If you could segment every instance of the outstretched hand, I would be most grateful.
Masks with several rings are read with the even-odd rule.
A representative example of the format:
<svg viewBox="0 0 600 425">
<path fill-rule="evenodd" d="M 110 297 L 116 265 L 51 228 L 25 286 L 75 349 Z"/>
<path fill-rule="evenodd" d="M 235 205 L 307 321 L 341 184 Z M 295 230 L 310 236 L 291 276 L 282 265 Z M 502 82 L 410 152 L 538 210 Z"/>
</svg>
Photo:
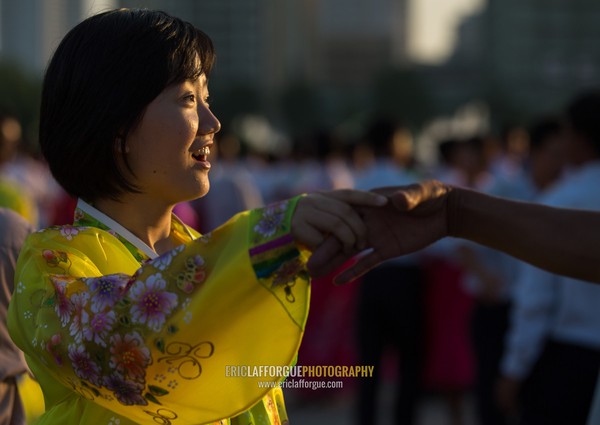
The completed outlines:
<svg viewBox="0 0 600 425">
<path fill-rule="evenodd" d="M 338 242 L 338 248 L 347 253 L 353 253 L 366 248 L 368 237 L 368 229 L 360 215 L 358 208 L 382 206 L 389 201 L 386 197 L 375 193 L 355 190 L 335 190 L 328 192 L 313 193 L 302 197 L 299 201 L 291 221 L 291 232 L 296 242 L 312 250 L 323 244 L 327 237 L 331 237 Z"/>
<path fill-rule="evenodd" d="M 407 186 L 374 189 L 374 192 L 386 196 L 392 201 L 381 207 L 355 207 L 367 228 L 367 250 L 355 249 L 351 252 L 343 250 L 338 240 L 329 237 L 314 251 L 308 264 L 313 276 L 325 275 L 333 272 L 352 256 L 360 253 L 355 263 L 335 278 L 336 283 L 341 284 L 357 278 L 385 260 L 418 251 L 448 234 L 447 214 L 448 208 L 448 198 L 451 188 L 436 181 L 427 181 Z"/>
</svg>

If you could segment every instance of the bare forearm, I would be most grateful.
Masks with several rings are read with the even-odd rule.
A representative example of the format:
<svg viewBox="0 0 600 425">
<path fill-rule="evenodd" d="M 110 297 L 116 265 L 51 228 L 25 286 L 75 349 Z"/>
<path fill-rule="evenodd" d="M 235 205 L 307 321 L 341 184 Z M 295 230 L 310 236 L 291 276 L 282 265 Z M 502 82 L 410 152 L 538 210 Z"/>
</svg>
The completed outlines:
<svg viewBox="0 0 600 425">
<path fill-rule="evenodd" d="M 504 252 L 551 272 L 565 275 L 579 279 L 600 283 L 600 213 L 577 210 L 570 210 L 508 200 L 494 197 L 469 190 L 454 188 L 448 196 L 448 235 L 470 240 Z"/>
</svg>

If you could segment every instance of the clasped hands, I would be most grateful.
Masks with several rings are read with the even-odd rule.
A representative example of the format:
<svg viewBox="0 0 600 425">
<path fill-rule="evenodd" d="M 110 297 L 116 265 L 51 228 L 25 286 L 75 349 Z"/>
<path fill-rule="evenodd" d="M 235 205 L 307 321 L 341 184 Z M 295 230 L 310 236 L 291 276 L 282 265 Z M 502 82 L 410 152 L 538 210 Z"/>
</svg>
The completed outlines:
<svg viewBox="0 0 600 425">
<path fill-rule="evenodd" d="M 321 277 L 334 272 L 351 258 L 357 256 L 354 263 L 335 277 L 335 283 L 340 284 L 348 282 L 360 276 L 385 260 L 417 251 L 425 247 L 448 234 L 448 201 L 452 188 L 435 181 L 426 181 L 412 185 L 380 188 L 367 192 L 355 190 L 339 190 L 310 194 L 300 200 L 292 220 L 292 233 L 298 243 L 305 246 L 313 252 L 307 265 L 312 277 Z"/>
</svg>

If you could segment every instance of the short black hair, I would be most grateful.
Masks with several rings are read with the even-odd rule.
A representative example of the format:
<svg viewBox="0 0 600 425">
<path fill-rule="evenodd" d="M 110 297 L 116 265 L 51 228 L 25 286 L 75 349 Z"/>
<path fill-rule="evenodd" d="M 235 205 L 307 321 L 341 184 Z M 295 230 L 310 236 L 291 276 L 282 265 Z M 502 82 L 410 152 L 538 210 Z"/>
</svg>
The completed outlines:
<svg viewBox="0 0 600 425">
<path fill-rule="evenodd" d="M 587 139 L 587 140 L 594 148 L 598 157 L 600 157 L 600 90 L 594 89 L 581 93 L 572 100 L 567 107 L 566 113 L 568 122 L 573 130 Z"/>
<path fill-rule="evenodd" d="M 95 15 L 78 24 L 64 37 L 53 56 L 44 77 L 41 105 L 39 138 L 42 152 L 55 178 L 70 195 L 90 201 L 103 198 L 118 199 L 121 194 L 128 192 L 139 192 L 139 188 L 126 176 L 117 159 L 117 143 L 121 143 L 121 152 L 125 152 L 124 144 L 127 136 L 139 123 L 147 106 L 167 87 L 204 74 L 208 76 L 215 60 L 214 46 L 210 38 L 191 24 L 161 11 L 142 9 L 117 9 Z M 125 154 L 121 154 L 127 169 L 131 172 Z"/>
</svg>

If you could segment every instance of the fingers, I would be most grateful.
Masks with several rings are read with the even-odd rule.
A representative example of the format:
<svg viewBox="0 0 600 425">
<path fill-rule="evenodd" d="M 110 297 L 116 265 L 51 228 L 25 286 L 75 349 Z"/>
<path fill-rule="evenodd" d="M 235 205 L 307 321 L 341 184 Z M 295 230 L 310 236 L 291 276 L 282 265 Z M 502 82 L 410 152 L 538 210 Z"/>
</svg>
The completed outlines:
<svg viewBox="0 0 600 425">
<path fill-rule="evenodd" d="M 352 254 L 343 253 L 341 243 L 334 237 L 328 237 L 312 254 L 308 261 L 307 266 L 310 273 L 313 278 L 326 276 L 332 273 L 340 267 L 350 258 Z"/>
<path fill-rule="evenodd" d="M 335 285 L 342 285 L 358 278 L 370 270 L 378 265 L 383 261 L 380 255 L 377 251 L 370 249 L 359 256 L 357 262 L 334 278 Z"/>
<path fill-rule="evenodd" d="M 396 189 L 395 193 L 390 195 L 392 203 L 399 211 L 410 211 L 426 203 L 432 207 L 437 207 L 437 203 L 449 190 L 447 186 L 435 180 L 430 180 L 419 183 L 410 185 Z"/>
<path fill-rule="evenodd" d="M 322 244 L 324 240 L 323 232 L 318 230 L 312 226 L 305 222 L 300 222 L 294 226 L 294 233 L 296 241 L 310 250 L 314 249 Z"/>
<path fill-rule="evenodd" d="M 312 278 L 318 278 L 327 276 L 331 275 L 340 269 L 352 256 L 344 253 L 340 251 L 329 259 L 327 262 L 322 263 L 321 262 L 319 266 L 314 263 L 308 262 L 307 267 Z"/>
<path fill-rule="evenodd" d="M 341 250 L 341 245 L 337 239 L 333 237 L 328 237 L 321 245 L 317 247 L 311 255 L 308 261 L 307 266 L 310 268 L 320 269 L 324 267 L 331 259 L 338 255 Z"/>
<path fill-rule="evenodd" d="M 423 183 L 417 183 L 404 186 L 397 186 L 383 187 L 372 189 L 371 192 L 390 198 L 395 208 L 401 211 L 407 211 L 415 207 L 425 196 L 426 186 L 428 182 Z"/>
<path fill-rule="evenodd" d="M 348 190 L 308 195 L 299 201 L 298 207 L 294 217 L 294 232 L 298 240 L 311 248 L 318 246 L 323 240 L 325 235 L 332 234 L 344 245 L 344 251 L 349 252 L 355 248 L 362 249 L 366 246 L 367 234 L 367 228 L 358 212 L 348 204 L 352 203 L 358 205 L 379 205 L 387 202 L 387 198 L 372 193 Z M 323 236 L 320 240 L 314 235 L 314 230 L 320 231 Z M 310 240 L 304 233 L 304 229 L 314 229 L 310 233 Z"/>
<path fill-rule="evenodd" d="M 380 194 L 374 191 L 370 192 L 350 189 L 342 189 L 324 193 L 323 195 L 330 197 L 346 204 L 358 206 L 382 206 L 387 204 L 388 200 L 385 194 Z"/>
<path fill-rule="evenodd" d="M 408 211 L 412 209 L 420 203 L 426 196 L 426 189 L 423 184 L 412 184 L 398 190 L 393 194 L 391 196 L 391 200 L 394 206 L 400 211 Z"/>
<path fill-rule="evenodd" d="M 367 231 L 366 226 L 357 211 L 347 204 L 334 199 L 325 197 L 316 207 L 320 212 L 326 213 L 321 217 L 324 222 L 315 223 L 315 227 L 324 224 L 320 229 L 333 235 L 343 244 L 346 250 L 355 246 L 362 249 L 366 245 Z"/>
<path fill-rule="evenodd" d="M 317 247 L 309 262 L 309 268 L 315 276 L 321 276 L 334 272 L 350 258 L 351 253 L 363 251 L 355 263 L 338 275 L 334 280 L 338 284 L 344 284 L 359 277 L 386 259 L 419 249 L 446 234 L 444 228 L 447 196 L 453 189 L 437 181 L 426 181 L 422 183 L 399 187 L 376 188 L 368 197 L 366 192 L 347 190 L 307 196 L 303 214 L 308 214 L 310 218 L 304 217 L 306 225 L 313 229 L 313 247 Z M 379 208 L 387 203 L 382 198 L 390 197 L 392 203 L 389 207 Z M 410 228 L 411 223 L 424 223 L 417 229 Z M 325 239 L 327 234 L 335 237 L 337 241 Z M 318 231 L 322 236 L 319 240 Z"/>
<path fill-rule="evenodd" d="M 357 252 L 346 254 L 340 251 L 341 245 L 337 239 L 330 237 L 314 251 L 308 262 L 307 266 L 313 278 L 326 276 L 336 271 L 354 255 L 359 253 Z M 357 261 L 334 278 L 335 285 L 343 285 L 360 277 L 370 270 L 383 262 L 383 259 L 380 253 L 371 248 L 355 257 Z"/>
<path fill-rule="evenodd" d="M 405 189 L 395 192 L 390 198 L 392 203 L 397 210 L 403 212 L 407 211 L 414 206 L 414 200 L 412 203 L 411 200 L 415 197 Z"/>
<path fill-rule="evenodd" d="M 309 215 L 300 220 L 295 227 L 295 231 L 298 240 L 313 250 L 320 245 L 325 239 L 325 235 L 329 234 L 336 237 L 341 243 L 345 250 L 350 250 L 353 246 L 366 237 L 366 228 L 359 219 L 352 217 L 342 217 L 326 210 L 312 209 Z"/>
</svg>

